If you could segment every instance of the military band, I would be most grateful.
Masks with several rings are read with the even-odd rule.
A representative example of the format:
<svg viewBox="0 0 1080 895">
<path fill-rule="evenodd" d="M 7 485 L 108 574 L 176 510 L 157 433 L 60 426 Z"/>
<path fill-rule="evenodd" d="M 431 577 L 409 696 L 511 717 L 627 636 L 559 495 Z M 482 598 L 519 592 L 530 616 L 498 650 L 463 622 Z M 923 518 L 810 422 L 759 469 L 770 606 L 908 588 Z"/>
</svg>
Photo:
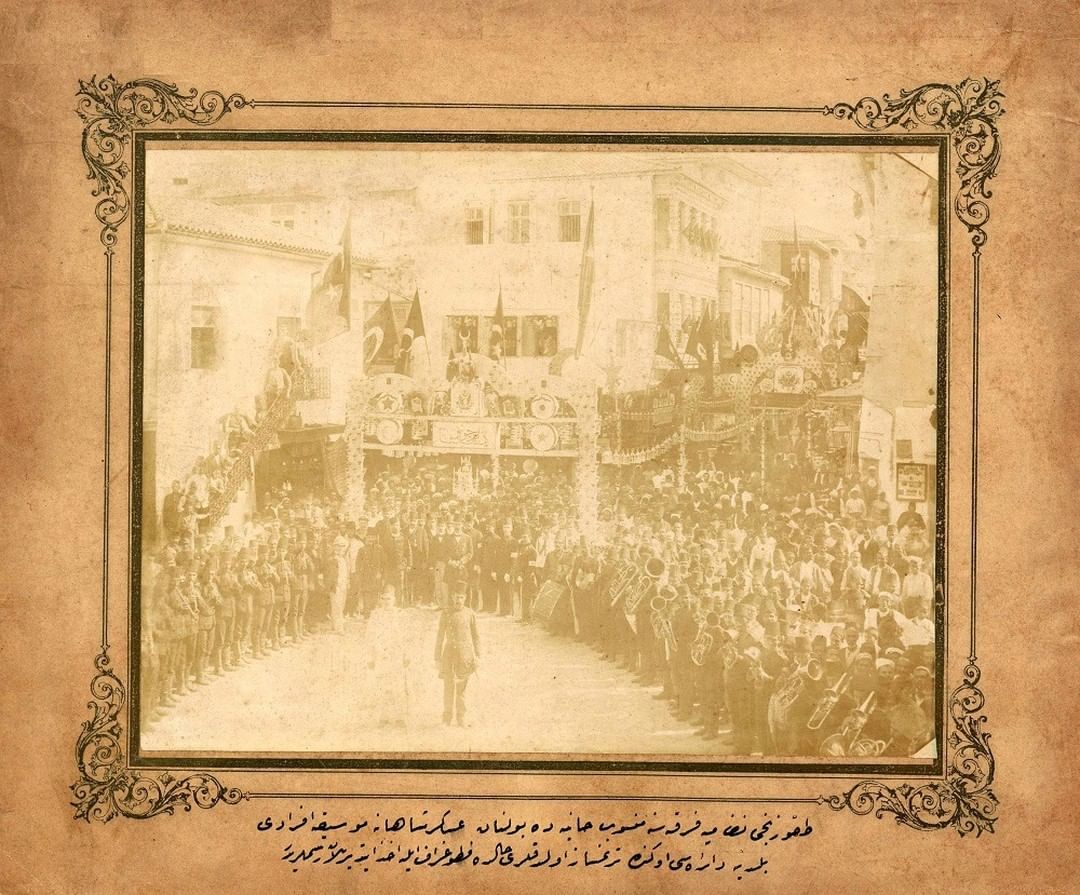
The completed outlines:
<svg viewBox="0 0 1080 895">
<path fill-rule="evenodd" d="M 555 637 L 579 640 L 633 676 L 643 691 L 668 704 L 675 723 L 693 726 L 718 754 L 802 756 L 912 755 L 933 739 L 934 634 L 931 548 L 920 527 L 849 513 L 852 492 L 876 486 L 852 476 L 806 476 L 798 493 L 782 494 L 751 472 L 736 474 L 704 455 L 693 464 L 680 488 L 673 468 L 660 461 L 604 478 L 599 526 L 582 532 L 572 512 L 574 481 L 569 468 L 508 467 L 499 485 L 462 498 L 444 468 L 408 476 L 388 469 L 374 476 L 364 519 L 345 521 L 340 503 L 328 497 L 281 495 L 242 531 L 227 530 L 219 540 L 178 534 L 160 549 L 144 589 L 142 702 L 148 717 L 159 716 L 190 690 L 239 666 L 317 634 L 345 633 L 347 619 L 370 619 L 392 593 L 394 607 L 441 612 L 436 657 L 445 687 L 444 721 L 463 723 L 465 690 L 480 655 L 476 616 L 528 621 Z M 405 651 L 433 647 L 406 642 Z"/>
</svg>

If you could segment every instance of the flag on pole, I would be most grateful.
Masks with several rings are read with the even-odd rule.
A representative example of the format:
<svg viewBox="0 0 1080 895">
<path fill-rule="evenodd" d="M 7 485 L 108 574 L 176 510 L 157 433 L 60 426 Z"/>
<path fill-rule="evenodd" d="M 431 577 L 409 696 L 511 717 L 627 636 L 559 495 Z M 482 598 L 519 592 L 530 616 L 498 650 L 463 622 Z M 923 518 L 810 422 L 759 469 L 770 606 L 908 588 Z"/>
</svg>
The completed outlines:
<svg viewBox="0 0 1080 895">
<path fill-rule="evenodd" d="M 794 245 L 791 263 L 791 274 L 794 305 L 805 305 L 809 302 L 808 277 L 809 272 L 806 261 L 803 257 L 798 235 L 797 222 L 793 220 L 793 237 Z"/>
<path fill-rule="evenodd" d="M 582 350 L 592 295 L 594 275 L 593 202 L 590 201 L 579 279 L 578 324 L 578 331 L 575 352 L 575 357 L 580 357 Z"/>
<path fill-rule="evenodd" d="M 692 332 L 686 347 L 686 353 L 697 358 L 699 370 L 703 372 L 705 381 L 704 386 L 704 395 L 712 396 L 713 383 L 714 341 L 713 326 L 708 305 L 706 305 L 697 325 Z"/>
<path fill-rule="evenodd" d="M 504 361 L 505 357 L 504 335 L 505 323 L 501 288 L 500 284 L 496 308 L 490 330 L 488 352 L 490 359 L 497 361 Z"/>
<path fill-rule="evenodd" d="M 398 340 L 390 297 L 388 294 L 381 306 L 365 323 L 363 344 L 364 364 L 395 364 L 397 359 Z"/>
<path fill-rule="evenodd" d="M 310 294 L 306 310 L 306 326 L 314 345 L 320 344 L 349 330 L 351 325 L 351 214 L 347 212 L 345 225 L 339 246 L 320 270 L 312 275 Z"/>
<path fill-rule="evenodd" d="M 655 349 L 655 354 L 668 360 L 677 365 L 681 369 L 685 368 L 682 360 L 677 351 L 671 338 L 670 332 L 666 324 L 661 324 L 658 331 Z"/>
<path fill-rule="evenodd" d="M 426 339 L 419 293 L 417 288 L 398 344 L 397 360 L 395 372 L 402 374 L 408 373 L 413 348 L 417 339 Z"/>
</svg>

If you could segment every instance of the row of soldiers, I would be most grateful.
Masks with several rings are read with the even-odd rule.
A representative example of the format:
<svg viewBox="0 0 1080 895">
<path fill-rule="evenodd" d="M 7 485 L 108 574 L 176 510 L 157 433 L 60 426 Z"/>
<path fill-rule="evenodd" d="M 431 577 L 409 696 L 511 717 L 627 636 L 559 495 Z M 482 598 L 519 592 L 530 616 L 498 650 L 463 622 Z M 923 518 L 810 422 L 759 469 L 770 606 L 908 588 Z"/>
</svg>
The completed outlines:
<svg viewBox="0 0 1080 895">
<path fill-rule="evenodd" d="M 257 521 L 249 520 L 240 532 L 227 528 L 221 541 L 175 534 L 149 564 L 142 584 L 141 669 L 140 693 L 144 716 L 152 722 L 186 693 L 268 653 L 302 641 L 327 621 L 338 575 L 337 550 L 342 546 L 347 560 L 348 594 L 343 612 L 350 616 L 369 615 L 388 586 L 395 589 L 401 606 L 448 606 L 453 590 L 464 587 L 471 609 L 524 617 L 535 591 L 534 549 L 528 531 L 513 534 L 511 526 L 495 526 L 494 514 L 466 513 L 463 506 L 429 515 L 415 513 L 398 501 L 384 504 L 374 492 L 370 515 L 364 523 L 345 522 L 335 501 L 312 499 L 294 501 L 286 494 L 277 495 Z"/>
<path fill-rule="evenodd" d="M 339 535 L 332 529 L 315 529 L 301 520 L 287 528 L 274 524 L 262 526 L 247 539 L 231 533 L 222 542 L 212 543 L 203 536 L 192 542 L 178 537 L 164 546 L 149 565 L 142 582 L 141 655 L 140 695 L 143 714 L 151 723 L 185 694 L 234 669 L 307 639 L 326 616 L 328 596 L 334 585 L 333 542 Z"/>
</svg>

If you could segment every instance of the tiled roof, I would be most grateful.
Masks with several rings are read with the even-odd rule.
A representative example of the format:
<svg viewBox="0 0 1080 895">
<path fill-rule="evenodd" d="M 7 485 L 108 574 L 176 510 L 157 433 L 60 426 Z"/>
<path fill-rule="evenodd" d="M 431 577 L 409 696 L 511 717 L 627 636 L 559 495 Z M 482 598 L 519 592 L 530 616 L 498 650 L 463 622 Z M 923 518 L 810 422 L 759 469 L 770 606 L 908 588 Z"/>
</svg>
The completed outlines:
<svg viewBox="0 0 1080 895">
<path fill-rule="evenodd" d="M 840 241 L 838 236 L 810 226 L 800 224 L 797 228 L 800 242 L 816 242 L 824 244 Z M 786 243 L 794 241 L 794 228 L 765 225 L 762 229 L 762 241 L 767 242 L 775 242 Z"/>
<path fill-rule="evenodd" d="M 146 222 L 147 229 L 189 235 L 289 253 L 306 255 L 318 258 L 327 258 L 338 248 L 335 244 L 317 239 L 307 234 L 264 221 L 231 207 L 201 200 L 171 198 L 158 202 L 147 202 Z M 378 267 L 374 259 L 354 254 L 352 258 L 355 265 Z"/>
</svg>

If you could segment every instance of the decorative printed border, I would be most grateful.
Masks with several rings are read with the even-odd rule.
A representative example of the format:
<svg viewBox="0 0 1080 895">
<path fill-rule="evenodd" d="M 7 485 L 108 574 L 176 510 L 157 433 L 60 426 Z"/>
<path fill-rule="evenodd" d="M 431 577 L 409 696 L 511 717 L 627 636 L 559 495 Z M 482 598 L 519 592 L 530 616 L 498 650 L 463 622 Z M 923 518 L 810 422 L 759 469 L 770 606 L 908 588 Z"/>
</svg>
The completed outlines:
<svg viewBox="0 0 1080 895">
<path fill-rule="evenodd" d="M 723 107 L 719 106 L 541 105 L 268 101 L 258 103 L 266 107 L 417 108 L 501 108 L 600 111 L 662 111 L 815 113 L 851 121 L 864 130 L 931 128 L 951 135 L 961 185 L 954 202 L 956 215 L 969 232 L 973 244 L 974 356 L 973 407 L 973 508 L 970 653 L 961 684 L 950 693 L 949 709 L 954 728 L 948 739 L 952 759 L 944 779 L 892 787 L 874 780 L 861 781 L 845 793 L 819 797 L 816 801 L 835 810 L 849 809 L 858 815 L 894 816 L 897 822 L 921 831 L 955 826 L 959 834 L 992 832 L 998 803 L 991 790 L 995 766 L 990 747 L 976 655 L 975 625 L 977 454 L 979 264 L 989 213 L 987 181 L 995 176 L 1001 153 L 996 120 L 1003 112 L 998 80 L 966 79 L 957 86 L 932 84 L 900 92 L 899 99 L 865 97 L 856 103 L 819 107 Z M 251 795 L 202 772 L 177 779 L 166 771 L 155 777 L 135 773 L 125 764 L 119 717 L 127 694 L 111 666 L 107 631 L 108 569 L 110 367 L 107 357 L 105 389 L 104 550 L 101 646 L 90 687 L 92 720 L 84 722 L 75 748 L 79 779 L 73 786 L 75 818 L 106 822 L 118 816 L 141 819 L 198 807 L 238 803 Z M 128 152 L 134 130 L 182 121 L 205 127 L 218 123 L 229 111 L 256 107 L 256 102 L 234 93 L 186 91 L 157 79 L 138 79 L 121 84 L 111 75 L 79 82 L 77 113 L 83 121 L 82 150 L 97 201 L 95 212 L 106 257 L 106 351 L 109 355 L 113 256 L 119 227 L 131 216 Z"/>
<path fill-rule="evenodd" d="M 76 112 L 83 121 L 82 152 L 89 169 L 88 178 L 97 181 L 92 195 L 99 198 L 94 214 L 102 225 L 101 241 L 109 249 L 117 243 L 117 230 L 131 215 L 130 197 L 125 183 L 131 171 L 126 159 L 133 130 L 161 123 L 169 124 L 181 120 L 202 126 L 214 125 L 229 111 L 255 105 L 238 94 L 226 95 L 215 90 L 199 94 L 194 88 L 183 94 L 176 86 L 156 79 L 139 79 L 120 85 L 112 74 L 99 80 L 95 74 L 89 81 L 80 81 Z"/>
<path fill-rule="evenodd" d="M 1000 144 L 996 120 L 1003 112 L 998 81 L 968 78 L 956 87 L 939 84 L 930 84 L 911 90 L 901 90 L 899 99 L 892 99 L 886 93 L 881 101 L 866 96 L 854 105 L 840 104 L 825 107 L 825 114 L 853 122 L 864 130 L 879 131 L 898 126 L 910 130 L 920 127 L 936 128 L 951 135 L 957 158 L 956 172 L 960 179 L 960 188 L 955 199 L 955 210 L 958 218 L 970 231 L 972 242 L 977 249 L 986 243 L 987 237 L 984 227 L 991 215 L 987 201 L 992 195 L 985 183 L 995 176 L 1000 157 Z"/>
</svg>

